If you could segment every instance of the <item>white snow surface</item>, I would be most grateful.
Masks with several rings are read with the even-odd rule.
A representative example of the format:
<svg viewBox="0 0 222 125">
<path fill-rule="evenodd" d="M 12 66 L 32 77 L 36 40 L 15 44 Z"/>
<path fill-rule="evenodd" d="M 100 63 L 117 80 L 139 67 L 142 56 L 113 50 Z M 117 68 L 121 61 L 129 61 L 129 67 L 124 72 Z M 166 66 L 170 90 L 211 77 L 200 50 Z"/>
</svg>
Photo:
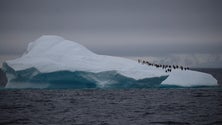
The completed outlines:
<svg viewBox="0 0 222 125">
<path fill-rule="evenodd" d="M 68 70 L 69 71 L 81 71 L 92 72 L 96 73 L 106 71 L 116 71 L 124 76 L 132 78 L 137 80 L 147 78 L 165 76 L 169 75 L 167 79 L 161 83 L 167 85 L 192 86 L 196 86 L 207 85 L 211 86 L 213 85 L 217 85 L 217 80 L 209 74 L 195 71 L 188 71 L 174 70 L 170 73 L 165 73 L 165 71 L 160 68 L 157 68 L 150 66 L 140 64 L 136 61 L 119 57 L 109 56 L 103 55 L 99 55 L 92 52 L 83 46 L 75 42 L 67 40 L 61 37 L 57 36 L 49 35 L 45 35 L 33 42 L 29 43 L 28 47 L 26 51 L 22 57 L 12 60 L 6 61 L 6 63 L 16 71 L 24 70 L 30 68 L 34 67 L 39 71 L 43 73 L 47 73 L 51 72 Z"/>
<path fill-rule="evenodd" d="M 182 71 L 179 69 L 175 70 L 171 71 L 173 72 L 167 73 L 169 74 L 168 78 L 161 83 L 163 85 L 171 85 L 187 87 L 198 86 L 215 86 L 217 85 L 217 81 L 212 75 L 205 73 L 194 71 L 190 70 Z"/>
</svg>

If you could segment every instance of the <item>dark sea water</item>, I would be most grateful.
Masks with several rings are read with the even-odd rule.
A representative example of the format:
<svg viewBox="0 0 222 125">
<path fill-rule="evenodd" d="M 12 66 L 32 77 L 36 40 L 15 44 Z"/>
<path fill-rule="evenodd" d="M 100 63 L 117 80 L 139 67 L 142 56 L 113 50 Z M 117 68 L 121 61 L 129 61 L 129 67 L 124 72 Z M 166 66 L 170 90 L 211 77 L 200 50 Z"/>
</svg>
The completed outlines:
<svg viewBox="0 0 222 125">
<path fill-rule="evenodd" d="M 26 124 L 33 125 L 37 125 L 41 124 L 46 125 L 222 125 L 222 69 L 194 69 L 204 72 L 210 73 L 218 80 L 219 86 L 215 87 L 187 88 L 158 88 L 136 89 L 4 89 L 0 89 L 0 125 L 21 125 Z"/>
<path fill-rule="evenodd" d="M 42 124 L 47 125 L 51 124 L 66 125 L 137 125 L 214 125 L 222 125 L 222 87 L 214 87 L 212 88 L 161 88 L 139 89 L 130 89 L 126 90 L 122 89 L 112 90 L 90 89 L 79 90 L 75 89 L 47 90 L 46 89 L 40 90 L 0 90 L 0 125 L 15 124 L 15 125 L 30 124 Z"/>
</svg>

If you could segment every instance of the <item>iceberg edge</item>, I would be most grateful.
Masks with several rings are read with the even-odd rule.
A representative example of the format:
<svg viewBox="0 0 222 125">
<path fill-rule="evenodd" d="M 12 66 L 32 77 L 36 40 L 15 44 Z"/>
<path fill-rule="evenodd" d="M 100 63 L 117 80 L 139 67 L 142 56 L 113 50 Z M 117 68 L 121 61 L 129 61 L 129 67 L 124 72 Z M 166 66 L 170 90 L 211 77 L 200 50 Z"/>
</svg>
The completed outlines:
<svg viewBox="0 0 222 125">
<path fill-rule="evenodd" d="M 14 60 L 10 60 L 3 63 L 3 69 L 7 72 L 8 82 L 5 88 L 139 88 L 158 87 L 162 85 L 171 85 L 184 87 L 201 86 L 213 86 L 217 85 L 217 81 L 212 75 L 205 73 L 194 71 L 182 71 L 176 70 L 169 73 L 165 73 L 164 70 L 149 66 L 139 64 L 135 61 L 119 57 L 109 56 L 96 54 L 92 52 L 85 47 L 77 43 L 72 41 L 66 40 L 62 37 L 56 36 L 46 35 L 48 36 L 43 36 L 33 42 L 29 43 L 26 51 L 21 57 Z"/>
</svg>

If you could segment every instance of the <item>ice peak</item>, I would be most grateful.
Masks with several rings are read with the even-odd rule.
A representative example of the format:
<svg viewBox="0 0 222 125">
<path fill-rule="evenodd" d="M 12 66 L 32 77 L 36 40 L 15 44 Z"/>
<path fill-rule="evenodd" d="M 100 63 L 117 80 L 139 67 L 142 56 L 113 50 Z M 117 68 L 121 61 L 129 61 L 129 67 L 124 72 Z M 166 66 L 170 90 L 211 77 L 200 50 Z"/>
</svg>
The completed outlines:
<svg viewBox="0 0 222 125">
<path fill-rule="evenodd" d="M 49 40 L 54 39 L 58 39 L 63 40 L 64 38 L 60 36 L 54 35 L 43 35 L 36 40 L 36 41 L 45 40 L 51 39 Z"/>
</svg>

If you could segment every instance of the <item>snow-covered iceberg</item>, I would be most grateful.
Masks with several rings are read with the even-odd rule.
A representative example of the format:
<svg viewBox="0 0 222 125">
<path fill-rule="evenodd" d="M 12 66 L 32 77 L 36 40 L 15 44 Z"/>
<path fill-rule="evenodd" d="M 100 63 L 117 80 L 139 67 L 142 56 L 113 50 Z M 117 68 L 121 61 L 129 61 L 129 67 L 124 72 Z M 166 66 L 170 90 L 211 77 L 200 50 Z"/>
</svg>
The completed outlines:
<svg viewBox="0 0 222 125">
<path fill-rule="evenodd" d="M 7 72 L 8 82 L 6 87 L 11 88 L 81 88 L 140 88 L 158 86 L 165 85 L 188 86 L 210 86 L 217 85 L 217 80 L 209 74 L 193 71 L 184 71 L 176 70 L 171 73 L 166 73 L 162 70 L 157 68 L 140 64 L 135 61 L 128 59 L 113 56 L 99 55 L 92 52 L 83 46 L 75 42 L 67 40 L 61 37 L 57 36 L 43 36 L 33 42 L 29 43 L 28 47 L 26 51 L 23 56 L 14 60 L 10 60 L 3 63 L 3 69 Z"/>
</svg>

